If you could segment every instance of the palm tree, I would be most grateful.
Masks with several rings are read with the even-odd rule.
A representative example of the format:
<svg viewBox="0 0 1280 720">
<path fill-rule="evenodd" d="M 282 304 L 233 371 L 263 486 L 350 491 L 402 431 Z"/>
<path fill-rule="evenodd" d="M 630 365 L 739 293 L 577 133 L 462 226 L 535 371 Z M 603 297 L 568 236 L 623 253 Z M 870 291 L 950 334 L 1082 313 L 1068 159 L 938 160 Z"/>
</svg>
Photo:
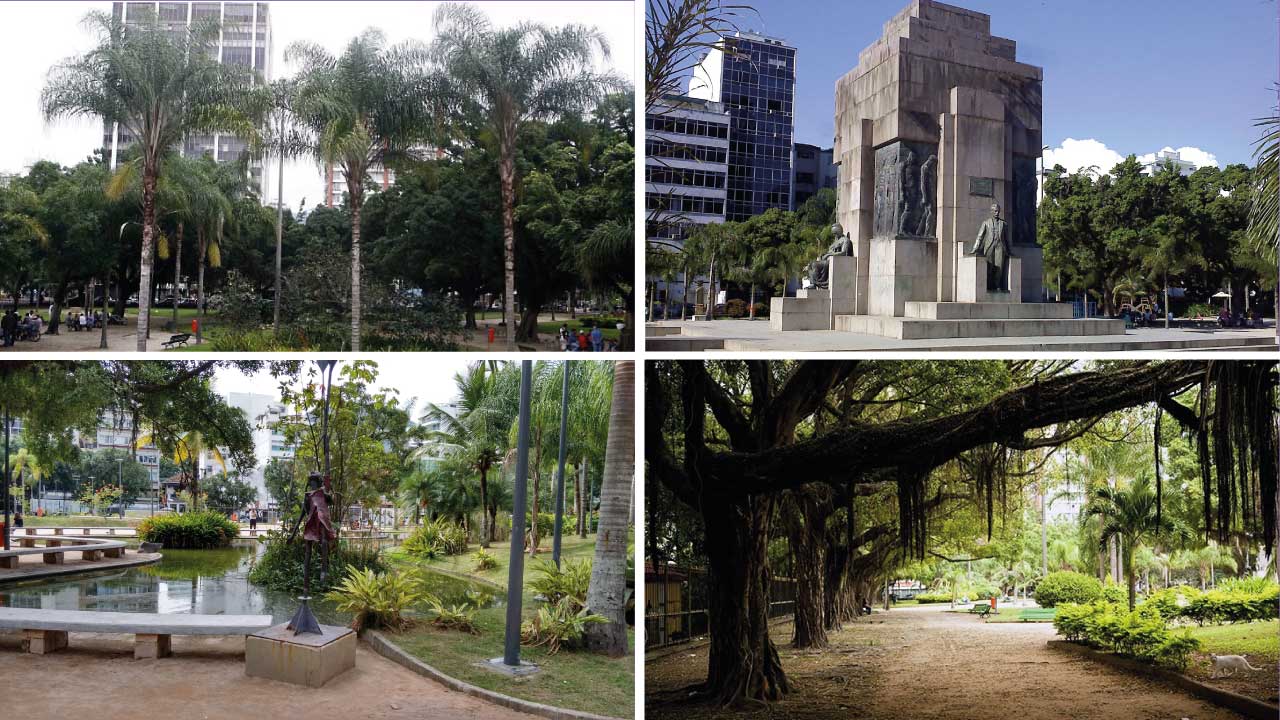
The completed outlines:
<svg viewBox="0 0 1280 720">
<path fill-rule="evenodd" d="M 157 240 L 156 197 L 162 156 L 190 133 L 227 131 L 256 142 L 256 129 L 250 113 L 256 99 L 252 89 L 253 71 L 245 66 L 219 63 L 216 50 L 220 34 L 219 24 L 213 19 L 198 19 L 182 30 L 172 30 L 153 14 L 132 16 L 128 25 L 106 12 L 89 12 L 84 23 L 97 35 L 97 45 L 83 55 L 68 58 L 52 68 L 40 102 L 46 120 L 69 116 L 88 116 L 114 122 L 138 140 L 142 180 L 141 198 L 143 233 L 140 273 L 137 351 L 145 351 L 150 322 L 153 257 Z"/>
<path fill-rule="evenodd" d="M 180 467 L 185 463 L 189 463 L 191 471 L 187 485 L 192 497 L 193 509 L 199 498 L 199 460 L 202 453 L 208 452 L 211 458 L 218 463 L 224 473 L 226 472 L 226 459 L 215 445 L 207 443 L 204 435 L 197 431 L 190 431 L 175 436 L 171 436 L 153 431 L 142 436 L 135 442 L 135 447 L 140 449 L 150 444 L 154 444 L 169 455 L 172 461 Z"/>
<path fill-rule="evenodd" d="M 351 262 L 351 351 L 361 350 L 362 315 L 361 272 L 361 214 L 365 198 L 365 184 L 371 168 L 380 164 L 385 167 L 417 155 L 415 148 L 426 141 L 430 128 L 430 79 L 420 69 L 424 55 L 413 42 L 388 48 L 383 32 L 369 28 L 349 43 L 340 59 L 315 43 L 295 42 L 285 52 L 286 61 L 302 61 L 291 95 L 291 111 L 297 122 L 296 147 L 315 158 L 320 165 L 338 168 L 345 178 L 352 233 Z"/>
<path fill-rule="evenodd" d="M 594 612 L 605 616 L 609 622 L 589 626 L 586 633 L 587 646 L 615 657 L 626 653 L 628 644 L 625 618 L 628 538 L 632 509 L 632 483 L 635 475 L 634 454 L 635 393 L 634 362 L 621 360 L 614 365 L 612 401 L 601 495 L 600 521 L 586 605 Z"/>
<path fill-rule="evenodd" d="M 1224 568 L 1234 572 L 1237 568 L 1237 563 L 1230 553 L 1215 542 L 1210 542 L 1204 547 L 1194 552 L 1189 558 L 1199 570 L 1202 589 L 1216 587 L 1216 568 Z"/>
<path fill-rule="evenodd" d="M 37 457 L 28 448 L 23 447 L 9 457 L 9 469 L 10 485 L 22 485 L 22 497 L 25 505 L 26 489 L 38 483 L 45 475 L 45 469 Z M 23 482 L 24 472 L 29 474 L 31 478 L 30 484 Z"/>
<path fill-rule="evenodd" d="M 1258 248 L 1273 247 L 1278 271 L 1280 273 L 1280 115 L 1258 120 L 1257 126 L 1262 128 L 1262 134 L 1256 142 L 1254 157 L 1258 160 L 1255 172 L 1255 189 L 1249 219 L 1248 233 Z M 1276 290 L 1276 310 L 1280 318 L 1280 288 Z M 1280 337 L 1280 322 L 1277 322 L 1277 333 Z"/>
<path fill-rule="evenodd" d="M 501 459 L 506 428 L 511 422 L 500 402 L 495 402 L 495 395 L 499 390 L 497 368 L 495 361 L 480 361 L 469 364 L 466 372 L 455 374 L 454 381 L 458 396 L 453 409 L 429 403 L 424 419 L 438 423 L 442 428 L 434 437 L 454 448 L 468 459 L 471 467 L 479 475 L 479 498 L 482 511 L 481 546 L 488 548 L 494 534 L 491 521 L 488 473 Z"/>
<path fill-rule="evenodd" d="M 1127 581 L 1129 610 L 1133 610 L 1136 599 L 1136 576 L 1135 553 L 1140 544 L 1154 545 L 1158 540 L 1171 534 L 1185 536 L 1185 532 L 1167 515 L 1158 520 L 1156 492 L 1144 475 L 1127 488 L 1097 487 L 1080 515 L 1083 520 L 1097 516 L 1101 521 L 1100 544 L 1104 549 L 1113 538 L 1120 542 L 1121 565 Z"/>
<path fill-rule="evenodd" d="M 497 144 L 503 222 L 506 338 L 509 345 L 515 341 L 515 234 L 516 142 L 523 123 L 586 110 L 619 83 L 613 74 L 595 72 L 592 68 L 597 49 L 607 60 L 610 50 L 604 37 L 597 29 L 575 24 L 554 28 L 528 22 L 505 28 L 495 28 L 481 10 L 467 4 L 445 3 L 434 13 L 435 40 L 432 53 L 448 78 L 449 97 L 455 101 L 462 117 L 480 117 Z"/>
</svg>

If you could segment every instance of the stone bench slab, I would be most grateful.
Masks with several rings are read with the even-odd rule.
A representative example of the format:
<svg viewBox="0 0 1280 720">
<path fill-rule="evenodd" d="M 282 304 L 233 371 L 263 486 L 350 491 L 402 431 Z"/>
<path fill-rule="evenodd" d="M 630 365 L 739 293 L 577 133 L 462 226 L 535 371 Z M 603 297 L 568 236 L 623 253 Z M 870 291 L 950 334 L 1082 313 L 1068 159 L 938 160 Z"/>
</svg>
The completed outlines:
<svg viewBox="0 0 1280 720">
<path fill-rule="evenodd" d="M 1070 304 L 1057 303 L 937 302 L 918 302 L 910 301 L 905 304 L 905 315 L 908 318 L 946 320 L 1059 319 L 1073 319 L 1073 308 Z"/>
<path fill-rule="evenodd" d="M 272 617 L 267 615 L 193 615 L 33 609 L 0 607 L 0 628 L 24 630 L 46 630 L 64 632 L 87 632 L 156 635 L 246 635 L 272 626 Z"/>
</svg>

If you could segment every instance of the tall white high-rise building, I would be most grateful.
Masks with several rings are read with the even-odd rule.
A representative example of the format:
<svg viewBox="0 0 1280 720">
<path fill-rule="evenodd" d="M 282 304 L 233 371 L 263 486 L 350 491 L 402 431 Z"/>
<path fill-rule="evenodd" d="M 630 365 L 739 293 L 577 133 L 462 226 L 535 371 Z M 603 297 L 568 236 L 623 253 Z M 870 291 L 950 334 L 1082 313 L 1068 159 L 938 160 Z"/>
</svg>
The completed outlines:
<svg viewBox="0 0 1280 720">
<path fill-rule="evenodd" d="M 195 19 L 212 18 L 219 20 L 221 28 L 219 41 L 215 51 L 220 62 L 251 67 L 265 83 L 272 79 L 272 28 L 268 2 L 130 2 L 113 2 L 113 15 L 127 24 L 145 17 L 155 16 L 169 29 L 188 27 Z M 239 159 L 247 149 L 247 143 L 241 138 L 225 133 L 189 136 L 181 150 L 185 156 L 197 156 L 210 152 L 219 162 Z M 104 126 L 103 147 L 108 151 L 111 167 L 115 168 L 120 152 L 137 139 L 116 123 L 106 122 Z M 250 160 L 251 183 L 260 197 L 265 198 L 263 166 L 261 160 Z"/>
</svg>

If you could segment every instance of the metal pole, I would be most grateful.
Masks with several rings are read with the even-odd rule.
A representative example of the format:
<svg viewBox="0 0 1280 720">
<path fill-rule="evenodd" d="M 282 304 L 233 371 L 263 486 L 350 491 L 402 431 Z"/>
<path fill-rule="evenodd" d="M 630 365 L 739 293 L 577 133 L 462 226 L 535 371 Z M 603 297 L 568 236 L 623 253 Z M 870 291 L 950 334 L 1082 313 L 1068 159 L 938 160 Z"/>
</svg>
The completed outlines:
<svg viewBox="0 0 1280 720">
<path fill-rule="evenodd" d="M 283 191 L 284 137 L 284 118 L 282 113 L 280 118 L 281 152 L 279 159 L 276 240 L 275 269 L 274 305 L 273 318 L 273 332 L 278 334 L 279 326 L 281 299 L 282 243 L 283 205 L 282 195 Z"/>
<path fill-rule="evenodd" d="M 10 549 L 10 481 L 9 477 L 10 447 L 10 418 L 8 405 L 6 405 L 4 420 L 4 487 L 3 495 L 4 509 L 4 529 L 3 546 L 6 551 Z"/>
<path fill-rule="evenodd" d="M 553 561 L 558 569 L 561 564 L 561 542 L 563 521 L 564 499 L 564 479 L 567 445 L 567 419 L 569 395 L 569 382 L 570 362 L 565 360 L 563 369 L 562 396 L 558 466 L 554 503 Z"/>
<path fill-rule="evenodd" d="M 102 320 L 100 340 L 100 349 L 108 349 L 107 339 L 108 313 L 108 298 L 110 286 L 110 271 L 108 271 L 106 279 L 103 285 L 102 314 Z"/>
<path fill-rule="evenodd" d="M 503 664 L 513 667 L 520 665 L 520 634 L 522 611 L 523 567 L 523 546 L 527 482 L 532 362 L 524 359 L 521 363 L 521 374 L 517 452 L 517 461 L 514 481 L 512 529 L 510 541 L 510 552 L 507 607 Z"/>
</svg>

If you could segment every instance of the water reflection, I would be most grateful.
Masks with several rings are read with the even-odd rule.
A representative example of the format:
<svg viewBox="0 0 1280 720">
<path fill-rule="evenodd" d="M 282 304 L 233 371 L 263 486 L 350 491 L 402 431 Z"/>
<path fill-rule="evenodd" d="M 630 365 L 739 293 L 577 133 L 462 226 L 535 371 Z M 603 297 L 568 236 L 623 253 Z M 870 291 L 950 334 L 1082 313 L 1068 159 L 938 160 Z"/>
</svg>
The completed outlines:
<svg viewBox="0 0 1280 720">
<path fill-rule="evenodd" d="M 248 582 L 248 574 L 255 558 L 265 547 L 256 542 L 217 550 L 165 550 L 163 560 L 156 564 L 68 578 L 56 578 L 0 587 L 0 606 L 45 609 L 194 614 L 270 614 L 276 622 L 288 621 L 297 607 L 297 599 L 287 594 L 270 591 Z M 428 589 L 448 606 L 468 601 L 488 607 L 497 601 L 492 591 L 459 578 L 432 573 L 426 575 Z M 350 617 L 333 609 L 332 604 L 317 598 L 311 605 L 322 623 L 346 625 Z"/>
</svg>

